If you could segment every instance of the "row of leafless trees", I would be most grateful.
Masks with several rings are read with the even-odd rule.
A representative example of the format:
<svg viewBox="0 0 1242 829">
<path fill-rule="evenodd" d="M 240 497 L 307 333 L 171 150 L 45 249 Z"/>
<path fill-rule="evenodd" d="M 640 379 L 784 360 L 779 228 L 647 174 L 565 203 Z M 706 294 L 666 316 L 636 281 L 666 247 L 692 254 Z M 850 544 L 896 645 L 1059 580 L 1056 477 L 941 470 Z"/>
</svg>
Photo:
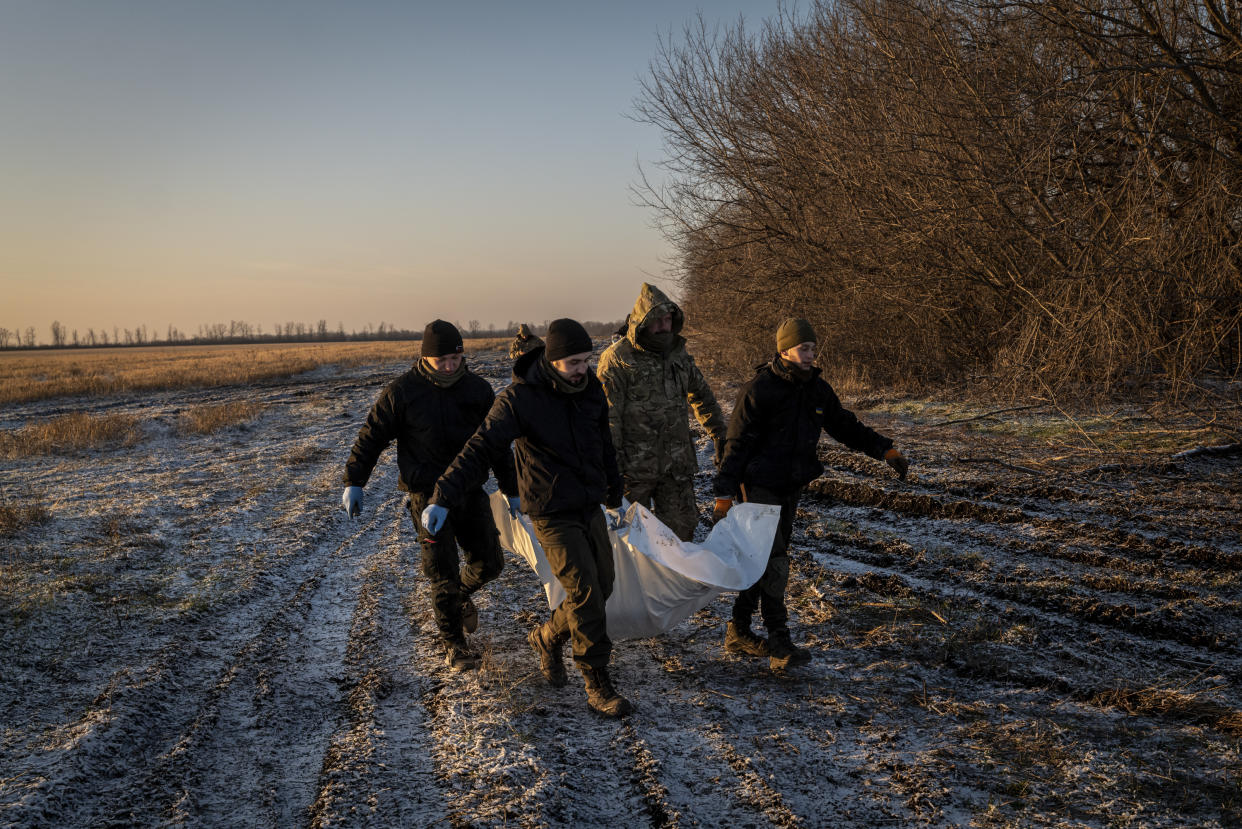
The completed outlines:
<svg viewBox="0 0 1242 829">
<path fill-rule="evenodd" d="M 368 322 L 361 331 L 354 330 L 347 333 L 342 322 L 334 329 L 330 329 L 326 320 L 321 319 L 315 324 L 296 322 L 277 323 L 265 334 L 263 325 L 234 320 L 229 323 L 201 324 L 196 335 L 190 335 L 170 324 L 165 338 L 161 338 L 158 331 L 151 335 L 144 324 L 133 329 L 116 327 L 111 330 L 88 328 L 83 336 L 54 320 L 50 327 L 52 348 L 166 345 L 228 344 L 272 342 L 324 342 L 422 339 L 422 329 L 405 329 L 384 321 L 376 325 Z M 470 320 L 465 326 L 459 321 L 454 323 L 464 336 L 470 338 L 490 338 L 514 336 L 520 323 L 510 320 L 504 328 L 497 328 L 493 323 L 485 327 L 477 320 Z M 40 347 L 37 330 L 32 326 L 22 330 L 0 327 L 0 349 Z M 593 336 L 605 336 L 619 327 L 619 322 L 585 321 L 584 325 Z M 542 325 L 530 326 L 537 333 L 545 331 L 549 321 L 545 320 Z"/>
<path fill-rule="evenodd" d="M 661 128 L 667 144 L 666 176 L 642 189 L 678 249 L 689 321 L 714 353 L 735 369 L 770 352 L 774 325 L 793 313 L 812 319 L 831 358 L 863 366 L 877 379 L 990 377 L 1017 389 L 1109 391 L 1156 382 L 1181 390 L 1219 371 L 1238 379 L 1242 353 L 1242 0 L 817 0 L 802 17 L 784 13 L 758 31 L 689 29 L 681 42 L 663 44 L 636 107 L 640 118 Z"/>
</svg>

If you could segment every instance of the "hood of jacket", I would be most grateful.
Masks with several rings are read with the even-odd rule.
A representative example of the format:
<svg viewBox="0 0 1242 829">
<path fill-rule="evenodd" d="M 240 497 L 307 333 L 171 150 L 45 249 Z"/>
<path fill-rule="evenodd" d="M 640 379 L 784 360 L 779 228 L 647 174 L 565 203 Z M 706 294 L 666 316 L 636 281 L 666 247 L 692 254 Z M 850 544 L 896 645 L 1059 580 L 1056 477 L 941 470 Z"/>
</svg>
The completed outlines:
<svg viewBox="0 0 1242 829">
<path fill-rule="evenodd" d="M 637 338 L 639 329 L 644 328 L 653 319 L 666 313 L 672 314 L 672 333 L 675 339 L 680 336 L 684 323 L 684 315 L 680 307 L 658 288 L 647 283 L 643 283 L 635 305 L 628 318 L 626 337 L 631 344 L 637 348 L 641 348 Z"/>
<path fill-rule="evenodd" d="M 512 370 L 512 382 L 537 385 L 548 383 L 539 367 L 541 359 L 546 349 L 545 345 L 538 345 L 523 354 L 515 360 Z"/>
</svg>

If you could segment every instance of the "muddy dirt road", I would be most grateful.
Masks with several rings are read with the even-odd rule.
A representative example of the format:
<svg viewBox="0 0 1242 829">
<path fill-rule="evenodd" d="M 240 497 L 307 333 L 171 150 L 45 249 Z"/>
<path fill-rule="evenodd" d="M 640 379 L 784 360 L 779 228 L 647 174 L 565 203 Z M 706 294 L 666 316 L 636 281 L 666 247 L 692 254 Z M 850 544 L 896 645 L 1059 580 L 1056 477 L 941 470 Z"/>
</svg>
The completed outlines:
<svg viewBox="0 0 1242 829">
<path fill-rule="evenodd" d="M 0 540 L 0 826 L 283 826 L 866 826 L 907 824 L 995 826 L 1234 826 L 1242 824 L 1242 458 L 1205 456 L 1170 463 L 1166 453 L 1067 463 L 1037 444 L 963 425 L 932 427 L 916 413 L 860 406 L 858 414 L 908 448 L 916 474 L 901 483 L 883 466 L 824 441 L 828 471 L 802 502 L 792 552 L 790 606 L 796 633 L 816 655 L 812 665 L 784 677 L 722 651 L 726 596 L 665 637 L 616 644 L 614 678 L 638 712 L 622 724 L 591 716 L 578 682 L 556 691 L 543 684 L 523 636 L 547 611 L 538 582 L 516 557 L 479 597 L 482 670 L 461 676 L 443 666 L 391 449 L 376 467 L 361 520 L 348 521 L 338 507 L 340 468 L 371 401 L 400 365 L 318 372 L 256 387 L 21 404 L 0 413 L 4 429 L 80 408 L 141 414 L 146 438 L 132 449 L 0 461 L 5 498 L 43 497 L 51 519 Z M 187 406 L 242 399 L 267 406 L 250 425 L 196 438 L 177 434 L 175 417 Z M 470 363 L 498 387 L 507 382 L 507 360 L 480 353 Z"/>
</svg>

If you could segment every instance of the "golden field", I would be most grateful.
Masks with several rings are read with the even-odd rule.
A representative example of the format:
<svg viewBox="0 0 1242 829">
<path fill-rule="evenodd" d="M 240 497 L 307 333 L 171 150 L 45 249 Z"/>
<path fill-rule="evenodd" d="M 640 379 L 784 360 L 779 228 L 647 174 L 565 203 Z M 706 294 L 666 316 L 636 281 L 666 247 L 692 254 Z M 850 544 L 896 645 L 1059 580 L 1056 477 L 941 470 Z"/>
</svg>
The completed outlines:
<svg viewBox="0 0 1242 829">
<path fill-rule="evenodd" d="M 233 385 L 297 374 L 327 364 L 352 365 L 415 358 L 420 348 L 418 341 L 357 342 L 183 346 L 160 346 L 129 348 L 46 350 L 0 352 L 0 404 L 24 402 L 60 396 L 96 395 L 133 391 Z M 508 339 L 466 339 L 466 352 L 491 350 L 508 344 Z"/>
</svg>

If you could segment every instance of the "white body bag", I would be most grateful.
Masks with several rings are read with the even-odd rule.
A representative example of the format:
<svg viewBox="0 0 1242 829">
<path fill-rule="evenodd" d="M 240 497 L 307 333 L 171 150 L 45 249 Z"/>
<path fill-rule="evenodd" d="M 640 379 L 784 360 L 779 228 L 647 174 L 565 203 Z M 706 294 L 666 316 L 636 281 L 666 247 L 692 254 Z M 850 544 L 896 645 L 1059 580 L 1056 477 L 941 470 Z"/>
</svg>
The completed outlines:
<svg viewBox="0 0 1242 829">
<path fill-rule="evenodd" d="M 649 637 L 665 632 L 714 600 L 721 592 L 745 590 L 757 582 L 765 570 L 779 520 L 780 506 L 749 503 L 736 504 L 723 520 L 716 524 L 703 544 L 682 541 L 648 509 L 638 503 L 628 506 L 621 529 L 609 532 L 614 556 L 615 582 L 606 606 L 608 634 L 613 639 Z M 503 493 L 491 494 L 491 507 L 502 545 L 524 558 L 543 584 L 550 609 L 555 609 L 565 597 L 564 589 L 553 574 L 528 516 L 511 517 Z"/>
</svg>

